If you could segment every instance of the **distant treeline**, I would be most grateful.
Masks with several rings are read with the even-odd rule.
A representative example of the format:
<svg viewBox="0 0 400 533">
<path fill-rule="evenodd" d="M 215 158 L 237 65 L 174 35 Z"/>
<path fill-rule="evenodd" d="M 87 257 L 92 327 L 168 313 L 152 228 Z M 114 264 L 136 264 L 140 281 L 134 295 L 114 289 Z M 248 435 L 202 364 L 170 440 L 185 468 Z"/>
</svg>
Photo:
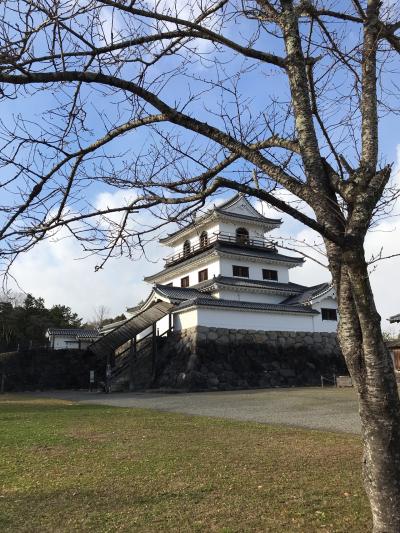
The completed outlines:
<svg viewBox="0 0 400 533">
<path fill-rule="evenodd" d="M 45 335 L 46 331 L 49 327 L 82 327 L 82 319 L 78 317 L 77 313 L 72 312 L 70 307 L 63 305 L 55 305 L 50 308 L 46 308 L 43 298 L 36 298 L 28 294 L 22 304 L 16 305 L 11 302 L 7 301 L 0 302 L 0 352 L 44 346 L 47 344 Z"/>
</svg>

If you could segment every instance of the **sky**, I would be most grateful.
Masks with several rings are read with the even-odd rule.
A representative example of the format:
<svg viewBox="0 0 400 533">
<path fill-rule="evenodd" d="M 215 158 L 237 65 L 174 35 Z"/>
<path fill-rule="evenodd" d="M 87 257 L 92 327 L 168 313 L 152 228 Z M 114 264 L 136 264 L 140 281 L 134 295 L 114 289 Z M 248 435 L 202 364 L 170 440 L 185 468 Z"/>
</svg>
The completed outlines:
<svg viewBox="0 0 400 533">
<path fill-rule="evenodd" d="M 18 283 L 13 289 L 32 293 L 36 297 L 43 296 L 47 305 L 66 304 L 86 320 L 93 319 L 96 307 L 105 306 L 109 311 L 110 316 L 117 315 L 147 296 L 150 288 L 142 278 L 161 269 L 163 265 L 162 259 L 171 251 L 154 242 L 146 248 L 146 257 L 133 261 L 126 257 L 112 258 L 101 271 L 95 272 L 95 267 L 99 262 L 98 258 L 91 256 L 85 258 L 79 244 L 61 232 L 57 236 L 38 245 L 30 252 L 20 256 L 13 267 L 12 273 Z M 384 321 L 384 329 L 390 329 L 386 322 L 387 317 L 400 311 L 400 291 L 397 284 L 400 264 L 399 257 L 379 263 L 370 275 L 378 308 Z M 266 95 L 285 98 L 285 88 L 277 74 L 268 70 L 262 73 L 255 69 L 246 75 L 241 87 L 249 100 L 256 107 L 265 100 Z M 400 216 L 395 216 L 379 223 L 369 235 L 366 244 L 367 256 L 378 253 L 383 246 L 384 256 L 400 252 L 399 232 Z M 382 119 L 380 132 L 381 152 L 384 160 L 396 163 L 395 179 L 399 185 L 400 151 L 400 136 L 398 132 L 398 117 L 388 114 Z M 8 102 L 2 109 L 2 120 L 12 120 L 12 115 L 17 112 L 39 116 L 42 108 L 48 106 L 49 92 L 42 92 L 33 97 Z M 282 213 L 277 213 L 268 206 L 258 206 L 268 215 L 281 217 L 284 221 L 283 227 L 270 235 L 275 238 L 283 237 L 312 242 L 317 238 L 313 232 Z M 312 285 L 329 279 L 329 271 L 307 259 L 305 266 L 291 270 L 292 281 Z M 118 205 L 122 191 L 106 191 L 95 183 L 91 190 L 91 203 L 98 205 Z M 101 114 L 111 114 L 112 109 L 107 107 L 108 100 L 99 98 L 88 104 L 88 115 L 93 117 L 93 128 L 100 131 L 102 127 L 94 108 Z M 117 141 L 125 149 L 128 145 L 133 159 L 147 142 L 142 129 L 137 135 Z M 183 81 L 177 77 L 171 80 L 165 93 L 169 102 L 184 94 L 178 85 Z M 105 16 L 104 29 L 106 37 L 110 31 L 110 19 Z M 233 37 L 240 28 L 233 25 L 227 35 Z M 209 70 L 205 67 L 198 74 L 199 78 L 208 76 Z M 140 215 L 140 222 L 146 224 L 146 213 Z M 194 101 L 191 109 L 197 109 Z M 183 0 L 179 5 L 186 6 Z M 109 154 L 113 154 L 111 146 Z"/>
</svg>

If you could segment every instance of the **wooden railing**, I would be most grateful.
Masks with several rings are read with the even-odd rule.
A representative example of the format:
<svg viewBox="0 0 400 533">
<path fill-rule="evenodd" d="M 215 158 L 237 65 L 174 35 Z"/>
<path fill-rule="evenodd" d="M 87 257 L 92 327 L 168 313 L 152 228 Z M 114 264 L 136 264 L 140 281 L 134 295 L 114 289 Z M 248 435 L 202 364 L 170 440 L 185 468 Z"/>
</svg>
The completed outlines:
<svg viewBox="0 0 400 533">
<path fill-rule="evenodd" d="M 182 251 L 171 255 L 165 258 L 165 266 L 169 266 L 196 255 L 208 249 L 218 242 L 232 244 L 244 247 L 267 249 L 271 251 L 276 251 L 276 243 L 271 240 L 250 238 L 245 236 L 238 236 L 234 234 L 219 232 L 220 233 L 215 233 L 208 237 L 206 241 L 202 240 L 191 246 L 190 251 L 188 250 Z"/>
<path fill-rule="evenodd" d="M 120 352 L 115 357 L 115 364 L 112 370 L 112 379 L 116 378 L 126 371 L 129 366 L 132 354 L 131 352 L 132 348 L 130 344 L 127 348 Z M 152 340 L 154 335 L 153 331 L 151 331 L 143 337 L 136 340 L 135 355 L 136 363 L 144 357 L 150 356 L 153 349 L 153 344 Z M 170 327 L 162 333 L 157 329 L 156 336 L 157 339 L 166 337 L 173 331 L 173 327 Z"/>
</svg>

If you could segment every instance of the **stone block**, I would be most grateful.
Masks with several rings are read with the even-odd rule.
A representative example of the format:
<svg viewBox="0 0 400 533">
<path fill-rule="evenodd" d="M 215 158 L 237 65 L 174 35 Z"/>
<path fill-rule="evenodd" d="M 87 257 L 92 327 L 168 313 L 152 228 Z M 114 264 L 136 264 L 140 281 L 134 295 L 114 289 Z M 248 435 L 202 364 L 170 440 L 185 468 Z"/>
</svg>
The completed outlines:
<svg viewBox="0 0 400 533">
<path fill-rule="evenodd" d="M 207 379 L 207 385 L 210 387 L 217 387 L 219 384 L 220 383 L 218 377 L 212 377 L 208 376 Z"/>
<path fill-rule="evenodd" d="M 295 371 L 291 368 L 281 368 L 280 372 L 281 376 L 288 378 L 289 377 L 293 377 L 296 375 Z"/>
</svg>

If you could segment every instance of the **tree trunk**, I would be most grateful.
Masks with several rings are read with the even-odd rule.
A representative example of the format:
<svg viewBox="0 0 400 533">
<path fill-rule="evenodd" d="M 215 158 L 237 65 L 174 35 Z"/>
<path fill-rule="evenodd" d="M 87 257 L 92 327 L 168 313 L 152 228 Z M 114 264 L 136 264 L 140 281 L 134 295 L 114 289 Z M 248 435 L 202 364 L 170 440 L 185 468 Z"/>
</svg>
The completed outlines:
<svg viewBox="0 0 400 533">
<path fill-rule="evenodd" d="M 340 269 L 331 269 L 337 290 L 340 318 L 338 333 L 339 343 L 358 392 L 363 444 L 363 475 L 364 485 L 371 505 L 374 533 L 400 533 L 400 401 L 391 356 L 383 340 L 380 323 L 381 319 L 376 309 L 365 260 L 363 246 L 355 247 L 351 250 L 342 252 L 342 265 Z M 328 252 L 332 266 L 338 264 L 336 255 L 331 248 Z"/>
</svg>

